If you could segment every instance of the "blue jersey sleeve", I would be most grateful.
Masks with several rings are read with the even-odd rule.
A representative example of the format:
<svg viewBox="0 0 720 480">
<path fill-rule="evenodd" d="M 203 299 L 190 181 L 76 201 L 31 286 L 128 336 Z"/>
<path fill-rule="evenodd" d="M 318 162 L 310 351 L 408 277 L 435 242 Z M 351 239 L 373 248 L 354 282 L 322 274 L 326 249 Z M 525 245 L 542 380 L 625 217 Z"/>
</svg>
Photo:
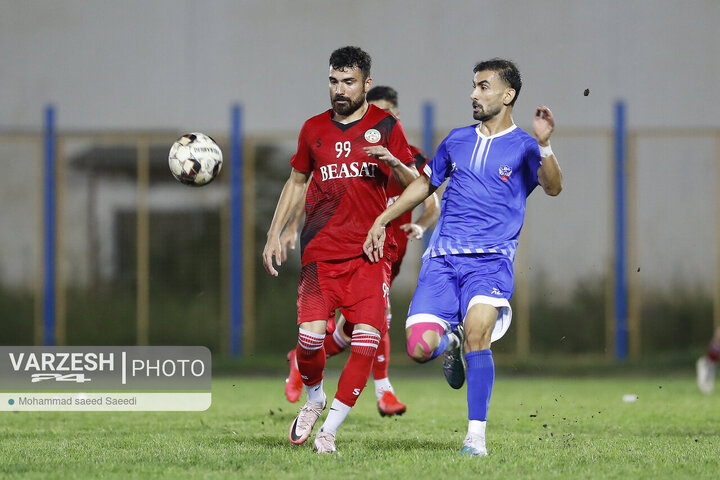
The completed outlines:
<svg viewBox="0 0 720 480">
<path fill-rule="evenodd" d="M 537 174 L 537 172 L 542 163 L 538 145 L 536 141 L 533 139 L 526 143 L 525 160 L 526 172 L 525 179 L 525 183 L 527 194 L 528 195 L 532 192 L 535 187 L 539 185 Z"/>
<path fill-rule="evenodd" d="M 445 138 L 439 146 L 434 157 L 430 161 L 425 168 L 425 173 L 429 173 L 431 184 L 436 187 L 438 187 L 442 185 L 451 172 L 452 164 L 447 148 L 447 138 Z"/>
</svg>

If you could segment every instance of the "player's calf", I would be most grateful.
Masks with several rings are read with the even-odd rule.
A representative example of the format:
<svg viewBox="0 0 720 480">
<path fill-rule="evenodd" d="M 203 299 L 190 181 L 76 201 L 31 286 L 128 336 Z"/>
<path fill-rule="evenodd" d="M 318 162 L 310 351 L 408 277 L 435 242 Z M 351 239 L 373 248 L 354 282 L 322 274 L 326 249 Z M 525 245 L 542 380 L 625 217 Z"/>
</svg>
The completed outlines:
<svg viewBox="0 0 720 480">
<path fill-rule="evenodd" d="M 315 385 L 323 379 L 323 374 L 326 362 L 326 358 L 323 346 L 325 334 L 317 334 L 299 327 L 298 345 L 296 351 L 296 361 L 299 372 L 305 385 Z"/>
<path fill-rule="evenodd" d="M 340 329 L 335 329 L 331 335 L 326 335 L 324 342 L 324 347 L 327 358 L 339 354 L 347 348 L 348 344 L 347 340 L 343 336 Z"/>
<path fill-rule="evenodd" d="M 373 360 L 378 346 L 380 342 L 380 333 L 357 329 L 352 333 L 350 355 L 342 372 L 338 385 L 336 399 L 351 407 L 354 405 L 358 397 L 364 388 L 369 378 Z"/>
</svg>

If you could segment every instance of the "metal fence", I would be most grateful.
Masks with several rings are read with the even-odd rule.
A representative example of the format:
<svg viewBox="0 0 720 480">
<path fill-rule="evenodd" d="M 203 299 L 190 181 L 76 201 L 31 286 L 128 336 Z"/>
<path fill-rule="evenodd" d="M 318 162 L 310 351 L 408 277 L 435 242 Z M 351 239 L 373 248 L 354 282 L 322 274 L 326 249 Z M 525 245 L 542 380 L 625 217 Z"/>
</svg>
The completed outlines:
<svg viewBox="0 0 720 480">
<path fill-rule="evenodd" d="M 174 181 L 167 170 L 167 150 L 181 132 L 59 132 L 57 136 L 55 267 L 52 280 L 44 269 L 43 140 L 42 132 L 0 132 L 0 195 L 3 207 L 0 211 L 0 316 L 6 325 L 0 344 L 43 344 L 43 294 L 46 281 L 54 282 L 55 341 L 59 344 L 203 344 L 217 353 L 228 353 L 229 213 L 228 137 L 214 134 L 227 156 L 220 178 L 205 188 L 189 188 Z M 708 340 L 713 324 L 720 325 L 720 241 L 720 130 L 635 129 L 628 132 L 627 172 L 629 332 L 631 356 L 668 348 L 694 348 Z M 515 325 L 507 339 L 497 345 L 499 351 L 524 356 L 535 353 L 615 352 L 613 131 L 609 129 L 557 129 L 552 142 L 564 172 L 564 192 L 554 199 L 535 191 L 529 199 L 527 217 L 516 262 Z M 244 145 L 243 338 L 244 353 L 286 351 L 295 340 L 294 315 L 299 262 L 297 251 L 283 266 L 279 278 L 269 278 L 261 268 L 260 255 L 277 198 L 290 170 L 289 159 L 294 150 L 297 132 L 267 136 L 246 136 Z M 402 324 L 419 266 L 422 242 L 412 242 L 392 295 L 396 324 Z M 402 342 L 404 329 L 394 326 L 392 336 Z M 420 144 L 418 132 L 410 132 L 411 143 Z"/>
</svg>

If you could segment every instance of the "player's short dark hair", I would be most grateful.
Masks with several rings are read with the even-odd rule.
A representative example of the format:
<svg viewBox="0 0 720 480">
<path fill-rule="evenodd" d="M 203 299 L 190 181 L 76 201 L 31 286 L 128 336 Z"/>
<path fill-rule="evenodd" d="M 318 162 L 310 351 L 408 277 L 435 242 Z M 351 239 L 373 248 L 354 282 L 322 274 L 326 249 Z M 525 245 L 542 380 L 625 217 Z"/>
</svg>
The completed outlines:
<svg viewBox="0 0 720 480">
<path fill-rule="evenodd" d="M 499 58 L 498 57 L 489 60 L 480 62 L 475 65 L 473 72 L 476 73 L 483 71 L 493 71 L 499 74 L 500 78 L 508 85 L 515 90 L 516 94 L 512 101 L 510 102 L 510 106 L 513 106 L 519 95 L 522 85 L 521 75 L 516 65 L 510 60 Z"/>
<path fill-rule="evenodd" d="M 347 46 L 335 50 L 332 53 L 329 60 L 329 65 L 336 70 L 343 70 L 347 68 L 352 68 L 356 67 L 361 70 L 364 80 L 370 76 L 371 64 L 371 59 L 370 55 L 358 47 L 352 46 Z"/>
<path fill-rule="evenodd" d="M 372 88 L 367 92 L 366 97 L 367 102 L 383 100 L 390 102 L 394 107 L 398 107 L 398 95 L 397 91 L 393 88 L 388 86 L 377 86 Z"/>
</svg>

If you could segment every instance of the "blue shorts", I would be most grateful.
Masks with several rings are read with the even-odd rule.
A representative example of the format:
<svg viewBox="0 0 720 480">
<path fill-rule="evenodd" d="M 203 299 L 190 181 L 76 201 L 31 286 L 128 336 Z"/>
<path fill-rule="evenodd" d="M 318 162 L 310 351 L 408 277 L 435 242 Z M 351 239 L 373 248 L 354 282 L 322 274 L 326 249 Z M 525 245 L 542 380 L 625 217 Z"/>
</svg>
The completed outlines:
<svg viewBox="0 0 720 480">
<path fill-rule="evenodd" d="M 429 322 L 436 323 L 444 327 L 446 331 L 453 330 L 465 317 L 469 308 L 478 303 L 491 305 L 499 309 L 498 318 L 491 336 L 491 341 L 496 341 L 506 333 L 511 323 L 512 313 L 509 301 L 512 295 L 514 286 L 512 261 L 508 257 L 498 254 L 461 254 L 430 257 L 424 262 L 419 274 L 417 285 L 411 304 L 406 324 L 406 328 L 418 323 Z"/>
</svg>

